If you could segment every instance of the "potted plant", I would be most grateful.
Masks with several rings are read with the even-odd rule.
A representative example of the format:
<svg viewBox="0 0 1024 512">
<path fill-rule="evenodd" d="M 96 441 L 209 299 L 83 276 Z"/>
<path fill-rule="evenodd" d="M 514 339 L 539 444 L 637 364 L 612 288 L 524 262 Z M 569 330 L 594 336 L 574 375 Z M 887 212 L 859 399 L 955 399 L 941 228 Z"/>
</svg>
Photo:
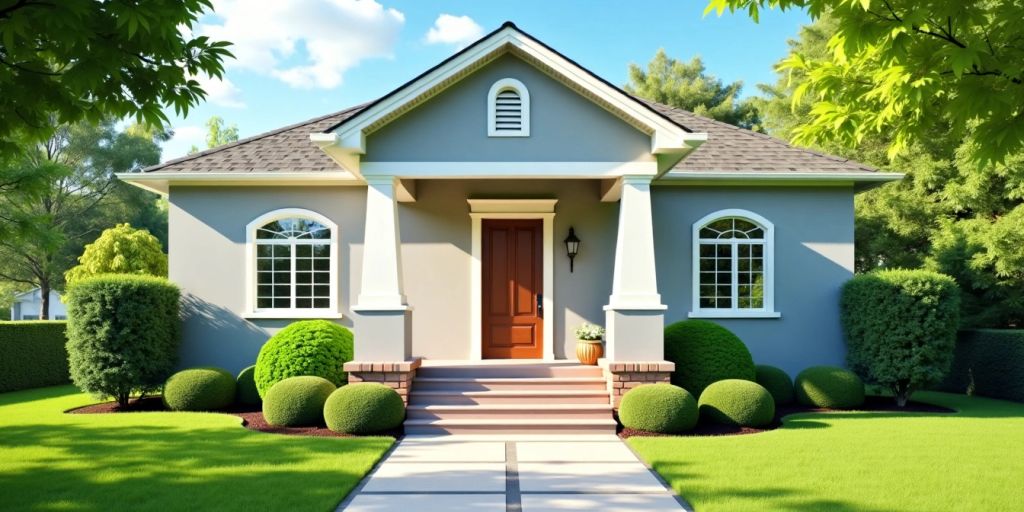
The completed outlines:
<svg viewBox="0 0 1024 512">
<path fill-rule="evenodd" d="M 603 357 L 603 351 L 602 338 L 606 330 L 602 327 L 588 323 L 585 323 L 575 329 L 575 333 L 577 340 L 576 354 L 580 363 L 587 365 L 596 365 L 599 358 Z"/>
</svg>

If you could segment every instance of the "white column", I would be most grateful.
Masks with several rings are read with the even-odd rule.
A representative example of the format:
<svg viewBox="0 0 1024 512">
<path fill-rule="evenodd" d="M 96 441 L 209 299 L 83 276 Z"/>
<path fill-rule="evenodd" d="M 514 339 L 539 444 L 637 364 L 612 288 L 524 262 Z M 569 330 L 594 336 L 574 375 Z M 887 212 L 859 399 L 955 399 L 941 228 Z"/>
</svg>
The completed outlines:
<svg viewBox="0 0 1024 512">
<path fill-rule="evenodd" d="M 366 211 L 361 280 L 361 288 L 355 310 L 385 310 L 404 309 L 406 304 L 403 287 L 399 224 L 395 194 L 395 178 L 391 176 L 365 178 L 368 184 L 366 203 Z"/>
</svg>

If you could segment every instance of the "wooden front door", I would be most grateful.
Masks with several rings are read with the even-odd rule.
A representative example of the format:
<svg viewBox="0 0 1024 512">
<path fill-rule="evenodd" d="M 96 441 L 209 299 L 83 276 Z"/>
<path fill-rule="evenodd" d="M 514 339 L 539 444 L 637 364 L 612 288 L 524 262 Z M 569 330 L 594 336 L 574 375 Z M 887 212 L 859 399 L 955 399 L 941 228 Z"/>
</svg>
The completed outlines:
<svg viewBox="0 0 1024 512">
<path fill-rule="evenodd" d="M 482 307 L 482 349 L 484 359 L 543 358 L 543 316 L 542 301 L 543 263 L 542 220 L 496 220 L 482 219 Z"/>
</svg>

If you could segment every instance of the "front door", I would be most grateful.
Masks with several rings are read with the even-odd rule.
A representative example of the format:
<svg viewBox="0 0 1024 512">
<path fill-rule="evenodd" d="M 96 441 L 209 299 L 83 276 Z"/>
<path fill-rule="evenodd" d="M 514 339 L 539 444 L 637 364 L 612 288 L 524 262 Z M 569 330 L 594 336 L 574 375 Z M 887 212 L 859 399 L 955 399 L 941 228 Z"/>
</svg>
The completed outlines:
<svg viewBox="0 0 1024 512">
<path fill-rule="evenodd" d="M 543 342 L 543 325 L 542 292 L 543 273 L 542 252 L 542 220 L 512 220 L 482 219 L 482 300 L 483 311 L 482 355 L 484 359 L 542 358 Z"/>
</svg>

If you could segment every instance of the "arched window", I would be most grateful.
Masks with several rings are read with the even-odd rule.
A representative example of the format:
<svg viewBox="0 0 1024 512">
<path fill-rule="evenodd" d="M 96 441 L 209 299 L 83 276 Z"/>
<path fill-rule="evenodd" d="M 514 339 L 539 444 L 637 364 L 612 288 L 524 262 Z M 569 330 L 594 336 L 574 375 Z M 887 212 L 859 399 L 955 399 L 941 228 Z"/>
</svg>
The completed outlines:
<svg viewBox="0 0 1024 512">
<path fill-rule="evenodd" d="M 776 317 L 780 315 L 774 311 L 774 253 L 774 227 L 768 220 L 752 212 L 741 210 L 731 209 L 715 212 L 697 221 L 693 227 L 693 303 L 691 317 Z"/>
<path fill-rule="evenodd" d="M 529 136 L 530 126 L 530 101 L 528 91 L 523 83 L 511 78 L 505 78 L 494 83 L 488 94 L 488 135 L 492 137 L 524 137 Z"/>
<path fill-rule="evenodd" d="M 250 287 L 249 298 L 249 316 L 283 318 L 306 317 L 331 317 L 337 315 L 337 250 L 338 230 L 336 224 L 320 214 L 303 209 L 283 209 L 268 213 L 250 223 L 247 228 L 247 244 L 249 248 Z"/>
</svg>

